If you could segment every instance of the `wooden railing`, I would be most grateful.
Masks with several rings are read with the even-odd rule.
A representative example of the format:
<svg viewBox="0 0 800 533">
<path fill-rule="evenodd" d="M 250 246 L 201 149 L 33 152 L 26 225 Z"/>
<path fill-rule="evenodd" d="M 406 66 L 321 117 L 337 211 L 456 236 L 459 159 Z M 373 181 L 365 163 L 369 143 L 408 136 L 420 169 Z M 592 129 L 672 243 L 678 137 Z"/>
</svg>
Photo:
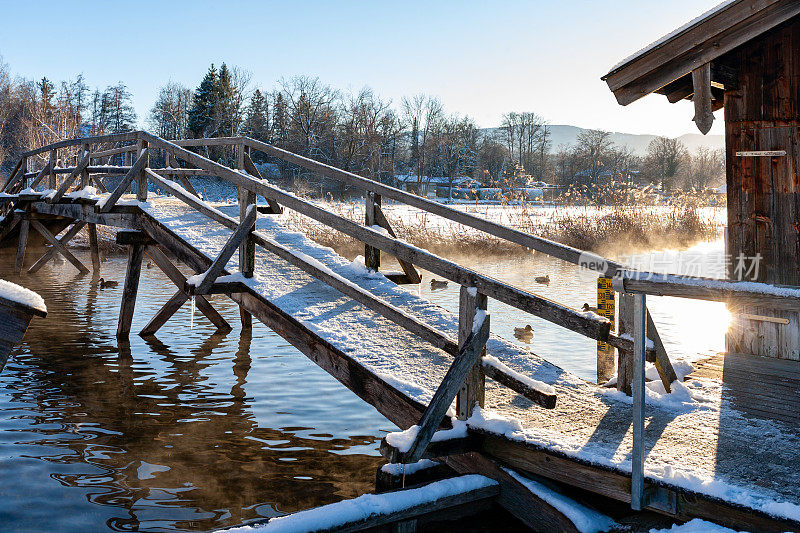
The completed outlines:
<svg viewBox="0 0 800 533">
<path fill-rule="evenodd" d="M 765 284 L 743 284 L 629 272 L 616 262 L 589 255 L 580 250 L 486 220 L 415 195 L 246 137 L 168 141 L 142 131 L 65 141 L 25 152 L 2 189 L 9 194 L 40 185 L 49 175 L 49 188 L 55 191 L 44 200 L 57 203 L 72 187 L 84 187 L 92 182 L 103 187 L 98 175 L 123 175 L 120 183 L 95 209 L 107 214 L 136 181 L 137 200 L 145 201 L 150 181 L 201 213 L 233 231 L 233 235 L 199 283 L 186 283 L 185 291 L 199 295 L 233 290 L 231 285 L 217 281 L 234 250 L 239 249 L 240 273 L 252 276 L 256 246 L 263 248 L 453 356 L 455 360 L 423 416 L 415 443 L 403 459 L 407 461 L 419 458 L 452 401 L 456 399 L 458 419 L 468 419 L 475 405 L 483 405 L 485 374 L 543 407 L 554 408 L 556 397 L 552 390 L 532 384 L 501 365 L 487 363 L 482 357 L 489 334 L 489 317 L 484 314 L 489 297 L 593 339 L 609 343 L 627 356 L 632 366 L 631 385 L 634 402 L 634 437 L 632 506 L 641 508 L 643 496 L 644 361 L 654 360 L 667 388 L 675 376 L 646 307 L 645 294 L 654 294 L 800 309 L 800 289 L 779 289 Z M 614 286 L 633 307 L 632 338 L 611 333 L 609 320 L 592 313 L 584 313 L 479 273 L 398 239 L 380 207 L 383 197 L 415 207 L 494 236 L 596 271 L 601 276 L 614 277 Z M 394 279 L 415 283 L 419 281 L 418 266 L 461 285 L 458 340 L 452 338 L 324 267 L 285 247 L 255 229 L 256 196 L 267 199 L 266 212 L 278 213 L 286 207 L 363 242 L 368 267 L 378 270 L 381 251 L 397 258 L 405 272 Z M 262 180 L 250 156 L 253 149 L 363 190 L 367 199 L 365 224 L 356 223 Z M 194 175 L 215 175 L 237 187 L 240 211 L 238 220 L 203 202 L 187 178 Z M 231 168 L 186 148 L 200 146 L 226 146 L 235 148 L 236 168 Z M 58 149 L 83 147 L 74 167 L 56 168 Z M 28 171 L 26 160 L 49 151 L 49 161 L 39 171 Z M 95 160 L 123 155 L 127 158 L 124 165 L 91 165 Z M 166 154 L 166 168 L 149 168 L 150 153 Z M 648 347 L 648 336 L 655 346 Z"/>
</svg>

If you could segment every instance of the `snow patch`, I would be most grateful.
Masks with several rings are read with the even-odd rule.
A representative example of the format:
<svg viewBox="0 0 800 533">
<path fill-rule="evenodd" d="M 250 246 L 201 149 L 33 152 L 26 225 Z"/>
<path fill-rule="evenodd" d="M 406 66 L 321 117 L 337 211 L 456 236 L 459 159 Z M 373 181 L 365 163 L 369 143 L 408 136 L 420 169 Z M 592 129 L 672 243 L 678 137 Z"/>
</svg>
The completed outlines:
<svg viewBox="0 0 800 533">
<path fill-rule="evenodd" d="M 651 529 L 649 533 L 737 533 L 735 530 L 696 518 L 683 524 L 677 524 L 668 529 Z"/>
<path fill-rule="evenodd" d="M 420 471 L 432 468 L 440 465 L 440 463 L 429 459 L 422 459 L 415 463 L 401 464 L 403 463 L 392 463 L 386 464 L 381 467 L 381 471 L 387 474 L 395 476 L 406 475 L 410 475 Z"/>
<path fill-rule="evenodd" d="M 0 298 L 21 304 L 27 307 L 37 309 L 46 312 L 46 306 L 42 297 L 35 292 L 6 280 L 0 279 Z"/>
<path fill-rule="evenodd" d="M 414 425 L 403 431 L 388 433 L 385 438 L 387 443 L 402 453 L 408 452 L 415 439 L 420 429 L 419 425 Z M 436 431 L 433 435 L 431 442 L 436 442 L 459 438 L 465 438 L 467 435 L 467 423 L 453 418 L 453 425 L 452 429 Z"/>
</svg>

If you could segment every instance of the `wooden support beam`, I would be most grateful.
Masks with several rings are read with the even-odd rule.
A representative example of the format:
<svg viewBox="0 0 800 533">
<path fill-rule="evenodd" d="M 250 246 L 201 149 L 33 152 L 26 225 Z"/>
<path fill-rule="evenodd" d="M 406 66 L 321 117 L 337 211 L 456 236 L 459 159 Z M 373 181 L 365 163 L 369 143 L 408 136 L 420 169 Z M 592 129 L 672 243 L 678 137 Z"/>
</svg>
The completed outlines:
<svg viewBox="0 0 800 533">
<path fill-rule="evenodd" d="M 60 201 L 72 185 L 76 179 L 89 164 L 90 158 L 88 154 L 80 159 L 75 168 L 63 182 L 52 197 L 47 198 L 47 203 L 56 203 Z"/>
<path fill-rule="evenodd" d="M 100 271 L 101 261 L 100 259 L 98 237 L 97 230 L 97 225 L 93 223 L 88 223 L 88 230 L 90 249 L 92 262 L 93 272 L 98 274 Z"/>
<path fill-rule="evenodd" d="M 456 415 L 459 420 L 467 420 L 472 414 L 476 403 L 483 408 L 485 401 L 485 377 L 480 358 L 485 354 L 485 346 L 478 359 L 461 385 L 456 398 Z M 481 312 L 485 314 L 488 302 L 486 295 L 478 293 L 477 289 L 462 286 L 460 290 L 459 309 L 459 330 L 458 334 L 459 352 L 463 351 L 472 338 L 473 328 L 477 313 Z"/>
<path fill-rule="evenodd" d="M 478 328 L 473 328 L 463 347 L 451 365 L 420 420 L 417 434 L 409 449 L 404 455 L 401 462 L 410 463 L 419 461 L 459 390 L 483 351 L 489 336 L 489 316 L 486 315 Z"/>
<path fill-rule="evenodd" d="M 145 252 L 151 259 L 178 288 L 181 293 L 185 295 L 184 301 L 190 297 L 185 291 L 186 277 L 172 263 L 163 251 L 154 244 L 150 244 L 146 246 Z M 232 329 L 228 322 L 214 309 L 204 296 L 199 295 L 194 298 L 196 306 L 217 328 L 218 332 L 227 332 Z M 163 322 L 156 327 L 156 318 L 155 316 L 142 331 L 140 335 L 154 334 L 174 313 L 181 306 L 179 305 L 172 312 L 163 317 Z M 157 315 L 168 312 L 169 307 L 165 304 Z"/>
<path fill-rule="evenodd" d="M 246 147 L 244 162 L 244 168 L 246 172 L 258 179 L 263 179 L 263 178 L 258 169 L 251 158 L 250 152 L 250 148 Z M 267 209 L 259 212 L 270 214 L 280 214 L 283 212 L 283 208 L 276 202 L 270 198 L 266 198 L 267 205 Z"/>
<path fill-rule="evenodd" d="M 55 250 L 62 255 L 82 273 L 88 273 L 89 271 L 66 247 L 63 243 L 56 238 L 39 220 L 33 219 L 30 222 L 33 227 L 52 245 Z"/>
<path fill-rule="evenodd" d="M 27 242 L 28 232 L 29 234 L 30 220 L 26 217 L 21 219 L 20 225 L 17 252 L 15 260 L 14 271 L 16 274 L 20 274 L 24 265 L 24 258 Z"/>
<path fill-rule="evenodd" d="M 647 336 L 654 342 L 655 355 L 655 359 L 654 363 L 667 393 L 671 392 L 671 384 L 678 379 L 665 348 L 648 309 L 646 313 L 647 325 Z"/>
<path fill-rule="evenodd" d="M 616 386 L 618 390 L 630 396 L 631 394 L 631 385 L 633 378 L 633 350 L 631 346 L 630 350 L 618 349 L 617 376 L 617 382 Z M 633 295 L 629 294 L 621 293 L 619 299 L 619 329 L 620 335 L 625 334 L 633 336 L 634 330 L 634 308 Z"/>
<path fill-rule="evenodd" d="M 242 221 L 223 247 L 208 269 L 203 275 L 203 278 L 199 285 L 192 285 L 187 283 L 187 291 L 191 294 L 207 294 L 209 289 L 223 271 L 233 254 L 252 230 L 257 216 L 257 212 L 254 205 L 250 205 L 247 209 Z"/>
<path fill-rule="evenodd" d="M 189 298 L 184 291 L 179 289 L 159 310 L 151 319 L 139 333 L 140 336 L 153 336 L 180 308 Z"/>
<path fill-rule="evenodd" d="M 84 167 L 80 175 L 80 185 L 79 189 L 83 189 L 89 185 L 90 179 L 89 174 L 87 168 L 89 163 L 87 163 L 87 167 Z M 91 162 L 90 144 L 85 142 L 82 146 L 84 156 L 88 155 L 89 159 L 89 162 Z"/>
<path fill-rule="evenodd" d="M 122 195 L 127 191 L 134 179 L 138 176 L 140 171 L 146 167 L 148 160 L 148 150 L 146 147 L 137 159 L 115 190 L 102 202 L 97 204 L 99 213 L 109 213 Z"/>
<path fill-rule="evenodd" d="M 8 192 L 10 188 L 15 184 L 16 180 L 18 180 L 21 173 L 24 174 L 21 170 L 23 165 L 24 157 L 21 157 L 15 166 L 9 174 L 5 184 L 1 191 Z"/>
<path fill-rule="evenodd" d="M 38 186 L 39 183 L 43 180 L 45 176 L 51 175 L 51 169 L 52 161 L 48 161 L 48 162 L 39 172 L 30 184 L 29 188 L 33 189 Z"/>
<path fill-rule="evenodd" d="M 405 279 L 399 278 L 394 281 L 399 284 L 419 284 L 421 281 L 421 277 L 419 273 L 413 265 L 407 261 L 397 258 L 405 276 Z M 397 236 L 385 215 L 380 205 L 377 205 L 375 211 L 375 219 L 378 225 L 386 230 L 393 238 L 397 238 Z"/>
<path fill-rule="evenodd" d="M 244 233 L 244 238 L 239 247 L 239 271 L 246 277 L 253 277 L 255 266 L 255 243 L 248 233 Z M 250 206 L 255 206 L 256 202 L 256 194 L 247 188 L 239 187 L 238 192 L 238 199 L 240 211 L 240 225 L 244 223 Z M 237 164 L 238 170 L 245 170 L 245 144 L 236 144 Z M 248 329 L 252 328 L 252 315 L 240 307 L 240 317 L 243 329 Z M 251 229 L 255 229 L 255 218 Z M 257 217 L 257 211 L 254 207 L 253 211 Z"/>
<path fill-rule="evenodd" d="M 145 246 L 141 244 L 134 244 L 129 247 L 129 253 L 125 280 L 121 302 L 117 333 L 117 338 L 127 338 L 130 332 L 137 294 Z"/>
<path fill-rule="evenodd" d="M 702 134 L 707 134 L 711 129 L 714 119 L 712 108 L 711 75 L 710 63 L 707 63 L 702 66 L 693 70 L 692 74 L 693 94 L 692 99 L 694 103 L 695 114 L 693 120 Z"/>
<path fill-rule="evenodd" d="M 51 259 L 55 257 L 60 250 L 53 246 L 45 252 L 28 270 L 29 274 L 35 273 Z M 59 241 L 62 245 L 66 246 L 72 238 L 74 238 L 77 234 L 87 223 L 80 221 L 76 221 L 63 237 Z"/>
</svg>

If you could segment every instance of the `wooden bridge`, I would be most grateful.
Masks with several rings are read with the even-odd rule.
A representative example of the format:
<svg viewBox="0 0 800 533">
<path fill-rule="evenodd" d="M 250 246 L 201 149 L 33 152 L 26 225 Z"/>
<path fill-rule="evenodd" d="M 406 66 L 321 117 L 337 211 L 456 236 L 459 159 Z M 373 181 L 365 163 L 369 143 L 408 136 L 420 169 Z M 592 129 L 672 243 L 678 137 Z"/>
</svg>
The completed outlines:
<svg viewBox="0 0 800 533">
<path fill-rule="evenodd" d="M 121 228 L 116 241 L 130 248 L 117 332 L 121 339 L 130 333 L 143 257 L 147 255 L 176 285 L 175 293 L 139 334 L 152 336 L 189 298 L 220 329 L 232 328 L 203 296 L 224 293 L 240 306 L 243 329 L 256 317 L 401 428 L 409 429 L 407 446 L 385 439 L 381 449 L 389 460 L 406 464 L 433 457 L 452 475 L 482 474 L 497 483 L 470 488 L 473 499 L 496 501 L 524 523 L 537 530 L 576 530 L 570 519 L 502 467 L 572 489 L 682 519 L 705 518 L 737 529 L 781 531 L 800 530 L 800 474 L 794 466 L 799 421 L 736 408 L 722 385 L 702 408 L 671 409 L 656 405 L 645 409 L 645 360 L 654 362 L 667 391 L 677 379 L 646 307 L 646 294 L 759 304 L 791 310 L 800 309 L 800 289 L 629 272 L 622 265 L 466 213 L 246 137 L 168 141 L 141 131 L 60 142 L 23 153 L 0 194 L 5 216 L 0 223 L 0 245 L 16 248 L 15 271 L 34 272 L 59 253 L 83 273 L 89 270 L 65 246 L 82 228 L 88 227 L 94 271 L 99 272 L 97 224 Z M 609 319 L 574 309 L 481 274 L 398 239 L 380 208 L 385 197 L 520 245 L 597 271 L 598 276 L 614 278 L 614 287 L 620 294 L 621 333 L 613 333 Z M 616 348 L 619 353 L 619 388 L 633 398 L 592 385 L 490 333 L 489 297 Z M 251 158 L 253 150 L 363 190 L 367 198 L 365 224 L 355 223 L 263 180 Z M 275 214 L 288 208 L 365 243 L 366 270 L 360 271 L 335 253 L 286 228 Z M 417 267 L 461 285 L 459 317 L 397 286 L 421 280 Z M 238 206 L 213 206 L 199 198 L 188 177 L 217 176 L 238 188 Z M 783 397 L 796 400 L 800 373 L 791 361 L 786 366 L 764 365 L 763 369 L 791 378 Z M 397 258 L 403 271 L 376 277 L 383 252 Z M 235 164 L 229 166 L 206 157 L 210 150 L 228 150 Z M 405 522 L 432 510 L 423 505 L 391 519 Z M 34 263 L 25 260 L 38 241 L 50 245 Z M 718 378 L 713 369 L 726 367 L 726 356 L 704 368 L 705 377 Z M 187 279 L 174 264 L 184 263 L 198 274 Z M 117 186 L 107 191 L 105 178 L 122 176 Z M 155 155 L 166 162 L 162 168 L 150 168 Z M 153 185 L 162 195 L 147 192 Z"/>
</svg>

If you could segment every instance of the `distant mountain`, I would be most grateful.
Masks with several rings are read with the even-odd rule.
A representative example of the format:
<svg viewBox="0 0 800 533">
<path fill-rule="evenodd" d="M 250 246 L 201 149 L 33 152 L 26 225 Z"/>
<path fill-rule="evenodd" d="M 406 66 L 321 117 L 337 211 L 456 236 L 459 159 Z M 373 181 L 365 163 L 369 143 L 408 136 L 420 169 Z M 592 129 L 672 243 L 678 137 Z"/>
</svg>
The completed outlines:
<svg viewBox="0 0 800 533">
<path fill-rule="evenodd" d="M 644 134 L 633 134 L 617 132 L 611 132 L 611 141 L 618 146 L 628 145 L 636 155 L 645 155 L 648 144 L 658 135 Z M 577 135 L 584 131 L 588 131 L 587 129 L 569 125 L 548 125 L 551 136 L 551 150 L 556 151 L 561 145 L 570 146 L 576 143 Z M 690 152 L 694 152 L 698 147 L 703 146 L 713 149 L 724 148 L 724 136 L 717 135 L 685 134 L 679 137 Z M 491 131 L 499 128 L 490 128 Z"/>
</svg>

